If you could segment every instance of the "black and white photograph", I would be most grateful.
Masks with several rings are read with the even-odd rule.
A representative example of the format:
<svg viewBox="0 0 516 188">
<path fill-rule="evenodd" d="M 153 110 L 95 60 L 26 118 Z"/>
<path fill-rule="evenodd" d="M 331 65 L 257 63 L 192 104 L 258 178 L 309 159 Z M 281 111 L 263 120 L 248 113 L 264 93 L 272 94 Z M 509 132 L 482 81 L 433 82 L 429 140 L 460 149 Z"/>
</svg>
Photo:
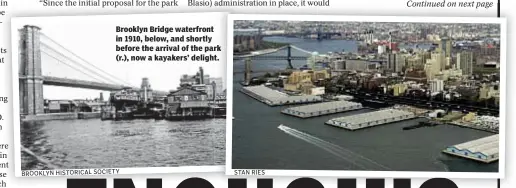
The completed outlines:
<svg viewBox="0 0 516 188">
<path fill-rule="evenodd" d="M 231 99 L 229 113 L 232 119 L 228 126 L 226 171 L 228 175 L 252 175 L 256 170 L 267 175 L 394 177 L 423 177 L 498 178 L 503 177 L 504 168 L 505 84 L 505 21 L 496 19 L 380 17 L 345 16 L 230 15 L 228 41 L 229 47 L 228 58 L 233 61 L 228 71 L 233 73 L 233 80 L 228 87 Z"/>
<path fill-rule="evenodd" d="M 225 162 L 226 94 L 226 69 L 221 47 L 224 42 L 223 14 L 208 13 L 201 14 L 126 15 L 108 16 L 47 17 L 15 18 L 12 23 L 13 36 L 12 43 L 17 52 L 13 52 L 13 65 L 13 75 L 17 75 L 18 84 L 14 86 L 19 105 L 15 110 L 19 115 L 19 124 L 15 123 L 15 142 L 19 151 L 17 161 L 17 176 L 37 176 L 44 172 L 46 176 L 73 175 L 92 175 L 117 174 L 220 171 Z M 75 169 L 67 174 L 62 169 Z M 203 50 L 192 51 L 193 46 Z M 177 16 L 188 18 L 179 20 Z M 101 171 L 87 169 L 107 169 Z"/>
</svg>

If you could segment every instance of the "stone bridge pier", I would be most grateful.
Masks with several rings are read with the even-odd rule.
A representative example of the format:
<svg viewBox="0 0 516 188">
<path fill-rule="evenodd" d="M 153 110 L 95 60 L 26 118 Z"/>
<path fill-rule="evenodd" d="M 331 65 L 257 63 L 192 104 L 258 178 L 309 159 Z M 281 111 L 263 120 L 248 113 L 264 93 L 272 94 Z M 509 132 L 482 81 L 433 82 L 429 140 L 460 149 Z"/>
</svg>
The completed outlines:
<svg viewBox="0 0 516 188">
<path fill-rule="evenodd" d="M 20 36 L 19 45 L 19 90 L 20 112 L 21 115 L 35 115 L 44 113 L 43 81 L 42 70 L 40 44 L 40 27 L 26 25 L 21 29 L 19 31 Z"/>
</svg>

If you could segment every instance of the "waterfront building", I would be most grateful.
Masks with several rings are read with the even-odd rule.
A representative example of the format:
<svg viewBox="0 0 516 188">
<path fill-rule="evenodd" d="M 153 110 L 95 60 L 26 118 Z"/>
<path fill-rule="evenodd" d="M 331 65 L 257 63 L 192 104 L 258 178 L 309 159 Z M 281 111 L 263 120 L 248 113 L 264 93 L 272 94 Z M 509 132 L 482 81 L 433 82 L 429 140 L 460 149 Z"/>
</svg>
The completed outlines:
<svg viewBox="0 0 516 188">
<path fill-rule="evenodd" d="M 75 112 L 77 108 L 77 104 L 70 100 L 45 100 L 44 103 L 44 108 L 45 113 L 60 113 L 71 112 Z"/>
<path fill-rule="evenodd" d="M 307 86 L 308 87 L 316 87 L 312 84 L 320 80 L 324 80 L 330 78 L 330 74 L 325 70 L 320 70 L 318 71 L 296 71 L 292 73 L 288 77 L 286 80 L 286 83 L 284 83 L 284 89 L 290 91 L 302 91 L 304 87 L 306 91 Z M 307 91 L 303 93 L 311 93 Z"/>
<path fill-rule="evenodd" d="M 194 87 L 186 87 L 170 93 L 167 97 L 167 103 L 171 104 L 172 103 L 188 101 L 205 101 L 208 99 L 206 93 L 193 88 Z"/>
<path fill-rule="evenodd" d="M 337 118 L 331 119 L 324 124 L 326 124 L 346 129 L 351 130 L 355 130 L 386 124 L 394 122 L 403 121 L 409 119 L 415 118 L 416 116 L 414 113 L 407 111 L 395 109 L 385 109 L 383 110 L 375 111 L 371 112 Z"/>
<path fill-rule="evenodd" d="M 443 152 L 449 154 L 469 159 L 486 163 L 490 163 L 499 160 L 499 135 L 497 134 L 475 140 L 460 144 L 452 146 L 447 147 Z"/>
<path fill-rule="evenodd" d="M 166 110 L 165 117 L 168 119 L 199 119 L 211 117 L 212 113 L 211 107 L 210 106 L 206 92 L 198 91 L 190 87 L 185 87 L 171 93 L 167 97 Z"/>
</svg>

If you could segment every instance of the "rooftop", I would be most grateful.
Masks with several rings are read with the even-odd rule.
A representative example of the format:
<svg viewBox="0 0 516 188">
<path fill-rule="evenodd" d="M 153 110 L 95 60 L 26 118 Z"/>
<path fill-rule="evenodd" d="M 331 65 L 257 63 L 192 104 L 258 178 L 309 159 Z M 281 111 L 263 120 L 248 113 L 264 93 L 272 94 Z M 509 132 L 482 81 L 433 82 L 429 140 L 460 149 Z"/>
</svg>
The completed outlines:
<svg viewBox="0 0 516 188">
<path fill-rule="evenodd" d="M 495 135 L 494 135 L 475 140 L 467 142 L 453 146 L 459 150 L 467 150 L 471 152 L 472 153 L 482 153 L 486 155 L 498 154 L 499 150 L 499 135 L 497 134 Z"/>
<path fill-rule="evenodd" d="M 393 109 L 386 109 L 382 110 L 372 112 L 366 113 L 365 113 L 349 116 L 348 116 L 332 119 L 334 121 L 345 122 L 351 124 L 359 124 L 369 122 L 373 122 L 382 120 L 386 119 L 395 118 L 402 116 L 409 115 L 413 115 L 413 113 L 405 111 Z"/>
<path fill-rule="evenodd" d="M 318 103 L 316 104 L 306 105 L 289 108 L 289 110 L 291 110 L 304 113 L 308 113 L 318 111 L 322 111 L 333 110 L 337 108 L 353 106 L 360 105 L 362 104 L 358 103 L 345 101 L 333 101 L 331 102 Z"/>
</svg>

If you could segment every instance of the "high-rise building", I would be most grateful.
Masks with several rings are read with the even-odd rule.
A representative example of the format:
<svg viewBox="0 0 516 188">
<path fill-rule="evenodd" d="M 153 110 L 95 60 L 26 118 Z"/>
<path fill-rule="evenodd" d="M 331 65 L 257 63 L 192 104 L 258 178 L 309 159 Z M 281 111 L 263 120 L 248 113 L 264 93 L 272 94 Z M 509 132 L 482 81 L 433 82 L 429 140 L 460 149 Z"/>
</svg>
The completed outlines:
<svg viewBox="0 0 516 188">
<path fill-rule="evenodd" d="M 463 75 L 467 75 L 469 76 L 473 74 L 473 53 L 470 51 L 464 51 L 457 54 L 457 58 L 456 62 L 462 71 Z"/>
<path fill-rule="evenodd" d="M 397 62 L 398 55 L 395 53 L 390 53 L 388 54 L 387 65 L 387 70 L 395 72 L 395 69 Z"/>
<path fill-rule="evenodd" d="M 407 68 L 412 68 L 418 70 L 423 70 L 424 68 L 424 64 L 423 59 L 418 56 L 414 56 L 416 57 L 411 57 L 407 58 Z"/>
<path fill-rule="evenodd" d="M 428 80 L 431 80 L 435 78 L 435 75 L 439 74 L 441 72 L 443 64 L 442 61 L 443 61 L 442 58 L 443 54 L 439 52 L 435 52 L 431 54 L 431 59 L 429 59 L 426 61 L 425 68 L 426 75 Z"/>
<path fill-rule="evenodd" d="M 452 42 L 450 38 L 446 37 L 442 37 L 439 43 L 439 49 L 443 54 L 444 52 L 444 57 L 450 57 L 451 55 L 452 46 Z"/>
<path fill-rule="evenodd" d="M 444 70 L 445 68 L 446 63 L 444 55 L 445 54 L 439 51 L 437 52 L 431 53 L 431 59 L 435 61 L 436 63 L 432 66 L 438 68 L 438 71 Z"/>
<path fill-rule="evenodd" d="M 430 88 L 429 88 L 432 93 L 439 92 L 443 91 L 444 89 L 444 81 L 439 79 L 434 79 L 429 81 Z"/>
<path fill-rule="evenodd" d="M 397 54 L 396 63 L 394 67 L 394 72 L 399 73 L 397 72 L 402 72 L 403 70 L 403 68 L 406 64 L 406 59 L 407 59 L 405 55 L 401 54 Z"/>
</svg>

